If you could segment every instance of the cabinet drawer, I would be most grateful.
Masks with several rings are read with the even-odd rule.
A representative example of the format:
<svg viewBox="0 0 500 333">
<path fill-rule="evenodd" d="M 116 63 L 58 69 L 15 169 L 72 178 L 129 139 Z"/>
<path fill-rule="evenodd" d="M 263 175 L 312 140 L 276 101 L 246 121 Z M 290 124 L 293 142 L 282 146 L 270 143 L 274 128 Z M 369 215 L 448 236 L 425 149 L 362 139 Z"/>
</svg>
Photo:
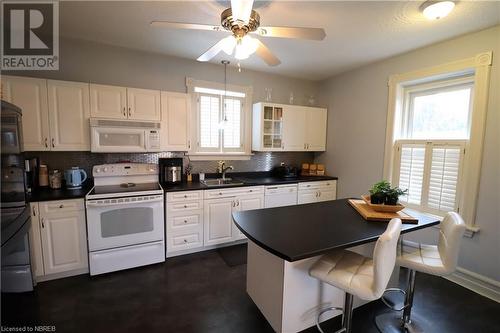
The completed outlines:
<svg viewBox="0 0 500 333">
<path fill-rule="evenodd" d="M 40 214 L 43 216 L 44 215 L 56 213 L 60 213 L 74 211 L 84 210 L 84 203 L 83 199 L 79 199 L 75 200 L 66 200 L 54 201 L 40 202 L 39 205 Z"/>
<path fill-rule="evenodd" d="M 228 189 L 224 189 L 204 190 L 204 199 L 210 199 L 221 198 L 232 197 L 251 194 L 264 194 L 264 186 L 250 186 L 246 187 L 241 187 Z"/>
<path fill-rule="evenodd" d="M 328 181 L 319 181 L 307 182 L 299 183 L 299 187 L 298 185 L 299 190 L 314 189 L 318 189 L 323 188 L 321 189 L 334 188 L 336 185 L 336 180 L 332 180 Z"/>
<path fill-rule="evenodd" d="M 170 217 L 167 219 L 169 224 L 172 228 L 187 227 L 197 226 L 201 225 L 201 213 L 197 212 L 196 213 Z"/>
<path fill-rule="evenodd" d="M 178 212 L 191 210 L 195 210 L 202 209 L 203 207 L 202 203 L 199 201 L 193 201 L 191 202 L 175 203 L 171 203 L 167 204 L 167 214 L 171 212 Z"/>
<path fill-rule="evenodd" d="M 182 191 L 184 192 L 179 192 L 167 193 L 167 203 L 177 202 L 181 202 L 193 200 L 199 200 L 203 198 L 203 196 L 202 191 Z"/>
<path fill-rule="evenodd" d="M 170 253 L 187 249 L 201 247 L 203 246 L 203 237 L 201 231 L 193 231 L 189 232 L 181 233 L 176 233 L 167 235 L 167 252 Z"/>
</svg>

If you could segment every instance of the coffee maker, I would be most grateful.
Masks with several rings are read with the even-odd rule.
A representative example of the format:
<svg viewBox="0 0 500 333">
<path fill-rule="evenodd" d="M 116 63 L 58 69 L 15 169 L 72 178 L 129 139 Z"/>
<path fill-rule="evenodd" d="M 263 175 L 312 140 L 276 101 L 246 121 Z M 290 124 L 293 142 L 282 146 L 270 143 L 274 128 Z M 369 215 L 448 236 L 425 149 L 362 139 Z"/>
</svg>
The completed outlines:
<svg viewBox="0 0 500 333">
<path fill-rule="evenodd" d="M 164 183 L 171 184 L 178 183 L 182 182 L 183 178 L 183 158 L 159 158 L 160 174 L 160 183 Z"/>
</svg>

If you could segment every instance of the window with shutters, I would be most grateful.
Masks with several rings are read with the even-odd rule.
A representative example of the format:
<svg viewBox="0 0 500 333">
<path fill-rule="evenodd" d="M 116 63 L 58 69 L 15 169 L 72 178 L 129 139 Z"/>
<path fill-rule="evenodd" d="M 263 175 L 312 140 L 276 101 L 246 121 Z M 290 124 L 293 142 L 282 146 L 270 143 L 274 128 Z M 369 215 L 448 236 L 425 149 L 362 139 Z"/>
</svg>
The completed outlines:
<svg viewBox="0 0 500 333">
<path fill-rule="evenodd" d="M 406 86 L 403 93 L 404 99 L 399 138 L 395 142 L 394 164 L 392 182 L 403 189 L 408 189 L 408 195 L 400 198 L 405 205 L 441 215 L 450 211 L 459 211 L 459 203 L 464 157 L 468 143 L 471 124 L 471 114 L 474 85 L 473 76 L 467 75 L 461 77 L 415 85 Z"/>
<path fill-rule="evenodd" d="M 228 91 L 198 87 L 193 90 L 196 94 L 198 109 L 198 152 L 213 152 L 219 154 L 244 152 L 244 137 L 245 125 L 243 111 L 244 113 L 245 94 L 240 92 Z"/>
</svg>

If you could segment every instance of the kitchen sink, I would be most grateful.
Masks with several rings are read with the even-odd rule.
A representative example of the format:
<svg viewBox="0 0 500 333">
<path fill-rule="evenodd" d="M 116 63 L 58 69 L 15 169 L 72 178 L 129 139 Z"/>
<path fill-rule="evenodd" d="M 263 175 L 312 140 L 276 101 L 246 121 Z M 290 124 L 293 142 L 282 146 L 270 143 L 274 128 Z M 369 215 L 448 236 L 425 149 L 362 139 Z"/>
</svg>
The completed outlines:
<svg viewBox="0 0 500 333">
<path fill-rule="evenodd" d="M 229 178 L 221 179 L 223 178 L 219 178 L 215 179 L 206 179 L 199 182 L 208 187 L 230 186 L 234 186 L 243 185 L 245 183 L 239 180 Z"/>
</svg>

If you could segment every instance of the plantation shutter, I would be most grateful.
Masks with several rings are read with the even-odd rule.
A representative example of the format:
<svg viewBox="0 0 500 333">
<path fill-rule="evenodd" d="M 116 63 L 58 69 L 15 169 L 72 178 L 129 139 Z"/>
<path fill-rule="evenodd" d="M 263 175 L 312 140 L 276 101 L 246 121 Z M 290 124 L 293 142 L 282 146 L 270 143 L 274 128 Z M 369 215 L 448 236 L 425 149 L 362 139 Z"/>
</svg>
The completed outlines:
<svg viewBox="0 0 500 333">
<path fill-rule="evenodd" d="M 465 145 L 465 141 L 461 140 L 457 140 L 448 142 L 433 142 L 417 140 L 402 140 L 396 143 L 397 150 L 398 150 L 395 173 L 393 179 L 397 180 L 398 186 L 403 189 L 408 189 L 408 195 L 400 197 L 400 201 L 409 205 L 418 206 L 430 212 L 437 213 L 444 213 L 457 210 L 460 174 L 462 166 Z"/>
<path fill-rule="evenodd" d="M 427 203 L 427 207 L 445 212 L 452 211 L 456 211 L 457 207 L 457 195 L 459 175 L 461 167 L 463 149 L 461 145 L 432 145 L 432 159 L 430 168 L 429 183 L 429 189 Z"/>
<path fill-rule="evenodd" d="M 226 121 L 224 125 L 224 148 L 240 148 L 241 146 L 242 133 L 241 132 L 241 125 L 242 103 L 241 99 L 233 98 L 225 98 L 225 115 Z"/>
<path fill-rule="evenodd" d="M 220 97 L 215 95 L 200 95 L 199 100 L 200 110 L 199 114 L 200 116 L 200 120 L 199 124 L 200 128 L 200 144 L 199 142 L 201 148 L 219 148 L 219 133 L 220 111 Z"/>
<path fill-rule="evenodd" d="M 421 200 L 424 175 L 425 153 L 425 144 L 403 144 L 400 148 L 401 153 L 400 156 L 399 184 L 397 185 L 402 189 L 408 189 L 408 195 L 404 196 L 400 198 L 401 201 L 417 205 L 421 205 Z"/>
</svg>

